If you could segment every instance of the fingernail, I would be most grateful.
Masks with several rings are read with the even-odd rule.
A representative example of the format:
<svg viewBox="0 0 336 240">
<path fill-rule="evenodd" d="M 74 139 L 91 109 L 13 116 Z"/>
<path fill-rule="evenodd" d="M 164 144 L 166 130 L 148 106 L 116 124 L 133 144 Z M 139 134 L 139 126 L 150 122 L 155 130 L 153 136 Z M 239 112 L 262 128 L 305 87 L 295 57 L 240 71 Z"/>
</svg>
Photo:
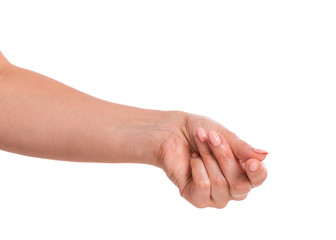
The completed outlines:
<svg viewBox="0 0 336 240">
<path fill-rule="evenodd" d="M 199 127 L 197 130 L 197 136 L 200 141 L 203 142 L 207 139 L 207 136 L 206 132 L 203 128 Z"/>
<path fill-rule="evenodd" d="M 250 164 L 249 169 L 249 170 L 253 172 L 257 170 L 258 168 L 258 163 L 254 162 Z"/>
<path fill-rule="evenodd" d="M 238 198 L 246 196 L 248 194 L 244 193 L 246 194 L 236 195 L 231 195 L 235 198 Z"/>
<path fill-rule="evenodd" d="M 192 152 L 192 157 L 196 158 L 197 156 L 198 158 L 199 154 L 195 152 L 193 154 Z"/>
<path fill-rule="evenodd" d="M 260 149 L 253 148 L 252 150 L 257 153 L 264 154 L 268 154 L 268 152 L 264 150 Z"/>
<path fill-rule="evenodd" d="M 221 141 L 219 135 L 218 136 L 217 132 L 213 131 L 210 131 L 209 134 L 209 139 L 211 144 L 215 146 L 217 146 L 221 144 Z"/>
</svg>

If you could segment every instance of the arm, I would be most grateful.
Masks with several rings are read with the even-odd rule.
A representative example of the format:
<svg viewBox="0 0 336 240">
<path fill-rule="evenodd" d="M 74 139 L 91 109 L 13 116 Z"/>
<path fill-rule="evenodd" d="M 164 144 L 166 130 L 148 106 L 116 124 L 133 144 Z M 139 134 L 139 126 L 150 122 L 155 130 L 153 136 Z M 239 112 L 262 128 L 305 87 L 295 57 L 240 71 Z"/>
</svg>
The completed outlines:
<svg viewBox="0 0 336 240">
<path fill-rule="evenodd" d="M 145 163 L 158 165 L 152 151 L 156 141 L 155 136 L 151 134 L 154 127 L 165 118 L 168 112 L 143 109 L 117 104 L 101 100 L 81 92 L 52 79 L 34 72 L 17 67 L 11 64 L 1 55 L 0 94 L 0 149 L 21 154 L 38 157 L 62 160 L 94 162 L 124 162 Z"/>
<path fill-rule="evenodd" d="M 259 149 L 255 149 L 217 122 L 206 117 L 179 111 L 163 111 L 144 109 L 117 104 L 98 99 L 81 92 L 52 79 L 34 72 L 17 67 L 9 63 L 0 53 L 0 149 L 21 154 L 37 157 L 71 161 L 117 163 L 142 163 L 149 164 L 162 168 L 170 179 L 179 189 L 181 195 L 197 207 L 213 207 L 222 208 L 231 200 L 243 200 L 252 187 L 258 186 L 266 179 L 267 173 L 265 168 L 261 161 L 265 159 L 267 152 Z"/>
</svg>

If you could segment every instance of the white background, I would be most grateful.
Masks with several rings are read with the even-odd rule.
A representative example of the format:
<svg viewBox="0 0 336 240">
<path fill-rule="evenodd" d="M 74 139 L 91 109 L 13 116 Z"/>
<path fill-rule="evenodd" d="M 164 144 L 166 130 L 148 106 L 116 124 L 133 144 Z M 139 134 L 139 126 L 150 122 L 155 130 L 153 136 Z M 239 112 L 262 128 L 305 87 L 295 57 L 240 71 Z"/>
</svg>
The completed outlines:
<svg viewBox="0 0 336 240">
<path fill-rule="evenodd" d="M 336 38 L 336 1 L 285 0 L 281 1 L 146 1 L 68 1 L 31 1 L 1 0 L 0 5 L 0 46 L 3 53 L 12 63 L 41 73 L 94 96 L 115 102 L 145 108 L 167 110 L 181 110 L 208 116 L 218 121 L 255 147 L 268 150 L 269 154 L 265 162 L 269 172 L 268 180 L 260 187 L 252 191 L 247 199 L 241 202 L 232 202 L 224 209 L 197 209 L 179 196 L 178 190 L 166 177 L 163 171 L 152 166 L 129 164 L 92 164 L 63 162 L 27 157 L 0 151 L 0 240 L 19 239 L 259 239 L 336 239 L 335 228 L 335 166 L 335 122 Z"/>
</svg>

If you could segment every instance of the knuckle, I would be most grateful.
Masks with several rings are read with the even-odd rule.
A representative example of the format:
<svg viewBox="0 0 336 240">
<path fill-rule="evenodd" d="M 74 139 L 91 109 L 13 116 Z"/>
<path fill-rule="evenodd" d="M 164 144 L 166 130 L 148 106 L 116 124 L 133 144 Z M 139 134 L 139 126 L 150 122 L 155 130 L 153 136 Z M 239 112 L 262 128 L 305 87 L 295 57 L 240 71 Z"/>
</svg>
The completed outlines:
<svg viewBox="0 0 336 240">
<path fill-rule="evenodd" d="M 224 202 L 218 203 L 216 204 L 215 208 L 220 209 L 222 209 L 226 207 L 228 203 L 227 201 L 222 201 Z"/>
<path fill-rule="evenodd" d="M 239 195 L 237 196 L 248 193 L 251 189 L 251 186 L 249 182 L 247 181 L 240 181 L 233 185 L 231 193 L 236 196 Z"/>
<path fill-rule="evenodd" d="M 219 188 L 227 188 L 227 183 L 225 178 L 223 177 L 225 176 L 217 176 L 217 177 L 213 179 L 213 185 Z"/>
<path fill-rule="evenodd" d="M 196 187 L 200 190 L 206 190 L 210 189 L 211 184 L 209 180 L 199 180 L 201 181 L 197 181 L 194 183 Z"/>
<path fill-rule="evenodd" d="M 198 203 L 193 203 L 193 204 L 196 208 L 200 208 L 200 209 L 208 207 L 208 204 L 201 202 L 196 202 Z"/>
<path fill-rule="evenodd" d="M 201 153 L 202 158 L 206 159 L 210 159 L 214 157 L 212 152 L 210 151 L 206 150 Z"/>
<path fill-rule="evenodd" d="M 232 153 L 230 149 L 226 148 L 222 148 L 220 152 L 218 152 L 218 156 L 217 154 L 218 159 L 222 161 L 226 161 L 232 158 Z"/>
</svg>

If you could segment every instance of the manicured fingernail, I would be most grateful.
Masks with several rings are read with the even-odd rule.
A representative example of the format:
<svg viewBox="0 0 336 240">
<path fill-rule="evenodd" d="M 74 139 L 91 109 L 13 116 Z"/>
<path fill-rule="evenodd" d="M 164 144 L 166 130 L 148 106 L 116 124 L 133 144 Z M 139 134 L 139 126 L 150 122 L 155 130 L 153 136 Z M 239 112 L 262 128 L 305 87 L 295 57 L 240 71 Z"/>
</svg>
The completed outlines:
<svg viewBox="0 0 336 240">
<path fill-rule="evenodd" d="M 252 150 L 257 153 L 264 154 L 268 154 L 268 152 L 264 150 L 260 149 L 253 148 Z"/>
<path fill-rule="evenodd" d="M 217 132 L 213 131 L 210 131 L 209 134 L 209 139 L 211 144 L 215 146 L 217 146 L 221 144 L 221 141 L 219 135 L 218 136 Z"/>
<path fill-rule="evenodd" d="M 250 164 L 249 169 L 249 170 L 253 172 L 257 170 L 258 168 L 258 163 L 254 162 Z"/>
<path fill-rule="evenodd" d="M 203 142 L 207 139 L 207 134 L 205 130 L 203 128 L 199 127 L 197 130 L 197 136 L 200 141 Z"/>
<path fill-rule="evenodd" d="M 192 152 L 192 157 L 196 158 L 197 156 L 198 158 L 199 154 L 195 152 L 193 154 Z"/>
</svg>

